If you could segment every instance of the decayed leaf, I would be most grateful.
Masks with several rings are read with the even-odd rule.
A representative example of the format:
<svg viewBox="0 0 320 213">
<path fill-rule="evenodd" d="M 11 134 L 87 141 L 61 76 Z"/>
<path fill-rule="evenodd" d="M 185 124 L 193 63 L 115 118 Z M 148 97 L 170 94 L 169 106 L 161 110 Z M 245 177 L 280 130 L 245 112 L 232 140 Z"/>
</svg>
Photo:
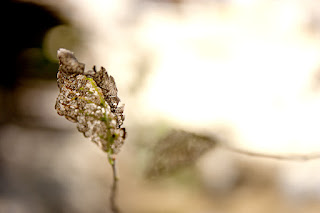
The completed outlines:
<svg viewBox="0 0 320 213">
<path fill-rule="evenodd" d="M 59 71 L 57 75 L 57 81 L 60 92 L 57 98 L 55 108 L 58 114 L 65 117 L 71 121 L 77 123 L 77 129 L 84 134 L 85 137 L 89 137 L 94 143 L 98 144 L 101 149 L 109 154 L 110 163 L 112 163 L 115 156 L 119 151 L 124 142 L 126 134 L 125 129 L 121 127 L 124 120 L 123 110 L 125 106 L 118 106 L 120 100 L 117 94 L 117 88 L 113 77 L 108 75 L 107 71 L 102 67 L 98 72 L 94 66 L 93 70 L 85 71 L 85 65 L 77 60 L 71 51 L 64 49 L 58 49 L 58 57 L 60 62 Z"/>
<path fill-rule="evenodd" d="M 206 152 L 208 151 L 216 145 L 216 141 L 212 138 L 180 130 L 173 130 L 167 134 L 166 137 L 161 140 L 155 145 L 153 155 L 149 166 L 147 170 L 147 176 L 151 177 L 158 176 L 172 172 L 178 169 L 193 163 Z"/>
</svg>

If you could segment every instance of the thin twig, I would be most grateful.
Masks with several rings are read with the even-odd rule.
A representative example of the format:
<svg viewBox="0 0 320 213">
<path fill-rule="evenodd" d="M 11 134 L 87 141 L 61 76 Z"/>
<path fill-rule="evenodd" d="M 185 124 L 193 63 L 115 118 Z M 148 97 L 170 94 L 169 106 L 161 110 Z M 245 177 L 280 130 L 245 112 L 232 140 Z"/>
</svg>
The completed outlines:
<svg viewBox="0 0 320 213">
<path fill-rule="evenodd" d="M 311 160 L 320 159 L 320 153 L 316 153 L 300 154 L 271 154 L 255 152 L 243 150 L 238 148 L 232 147 L 225 145 L 221 145 L 221 147 L 233 152 L 236 153 L 254 157 L 268 158 L 271 159 L 283 160 L 300 161 L 304 161 Z"/>
<path fill-rule="evenodd" d="M 117 187 L 117 183 L 119 179 L 117 175 L 116 166 L 116 160 L 113 160 L 113 163 L 111 164 L 113 173 L 113 184 L 111 190 L 110 199 L 111 209 L 113 213 L 120 213 L 120 211 L 116 203 Z"/>
</svg>

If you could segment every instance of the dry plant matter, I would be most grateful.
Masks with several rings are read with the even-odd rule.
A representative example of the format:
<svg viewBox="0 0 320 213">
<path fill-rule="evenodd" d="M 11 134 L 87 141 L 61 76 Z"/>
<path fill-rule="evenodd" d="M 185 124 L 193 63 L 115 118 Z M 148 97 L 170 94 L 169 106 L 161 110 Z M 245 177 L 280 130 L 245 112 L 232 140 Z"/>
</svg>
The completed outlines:
<svg viewBox="0 0 320 213">
<path fill-rule="evenodd" d="M 190 165 L 198 159 L 205 153 L 213 148 L 221 148 L 235 153 L 253 157 L 265 158 L 278 160 L 301 161 L 311 160 L 320 158 L 320 153 L 296 154 L 272 154 L 255 152 L 233 147 L 222 142 L 218 139 L 213 137 L 180 130 L 171 130 L 164 138 L 157 143 L 153 149 L 153 154 L 147 169 L 146 174 L 149 177 L 155 177 L 168 174 L 175 171 L 180 168 Z"/>
<path fill-rule="evenodd" d="M 124 142 L 126 135 L 125 128 L 121 127 L 124 120 L 123 110 L 124 106 L 118 106 L 120 100 L 117 94 L 117 88 L 113 77 L 108 75 L 107 71 L 102 67 L 98 72 L 94 66 L 92 70 L 85 71 L 85 65 L 79 62 L 71 51 L 60 48 L 57 55 L 60 63 L 57 81 L 60 92 L 57 98 L 55 108 L 58 114 L 77 124 L 78 131 L 83 133 L 85 137 L 90 138 L 92 142 L 96 143 L 102 150 L 108 154 L 108 160 L 112 167 L 113 175 L 113 184 L 110 197 L 111 208 L 114 213 L 119 212 L 115 202 L 117 187 L 117 183 L 118 179 L 116 171 L 116 156 Z"/>
</svg>

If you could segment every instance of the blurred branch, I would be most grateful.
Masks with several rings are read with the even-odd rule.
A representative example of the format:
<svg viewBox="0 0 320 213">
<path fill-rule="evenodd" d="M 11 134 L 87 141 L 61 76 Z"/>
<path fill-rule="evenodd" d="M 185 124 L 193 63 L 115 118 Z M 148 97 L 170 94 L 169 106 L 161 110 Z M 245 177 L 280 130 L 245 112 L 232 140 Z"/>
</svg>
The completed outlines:
<svg viewBox="0 0 320 213">
<path fill-rule="evenodd" d="M 282 160 L 301 161 L 305 161 L 309 160 L 320 159 L 320 153 L 316 153 L 300 154 L 272 154 L 257 152 L 250 151 L 244 150 L 237 148 L 225 145 L 224 145 L 220 143 L 220 147 L 230 151 L 236 153 L 253 157 L 267 158 L 271 159 Z"/>
</svg>

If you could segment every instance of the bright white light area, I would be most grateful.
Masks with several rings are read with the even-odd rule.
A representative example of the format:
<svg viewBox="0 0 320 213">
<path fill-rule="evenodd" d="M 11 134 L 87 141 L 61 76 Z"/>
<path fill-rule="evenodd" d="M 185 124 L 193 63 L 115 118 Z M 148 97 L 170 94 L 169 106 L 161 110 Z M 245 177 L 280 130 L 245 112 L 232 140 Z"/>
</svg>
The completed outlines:
<svg viewBox="0 0 320 213">
<path fill-rule="evenodd" d="M 236 143 L 242 143 L 263 151 L 307 152 L 320 147 L 318 142 L 320 138 L 317 127 L 320 126 L 320 114 L 318 110 L 320 106 L 319 96 L 311 96 L 310 88 L 311 77 L 319 65 L 320 51 L 316 42 L 308 38 L 305 33 L 299 30 L 303 17 L 298 16 L 289 23 L 287 16 L 282 18 L 279 11 L 286 10 L 278 5 L 276 9 L 272 7 L 264 11 L 260 8 L 250 14 L 242 14 L 240 10 L 226 17 L 212 14 L 204 9 L 203 14 L 192 14 L 192 18 L 184 22 L 156 15 L 148 17 L 141 34 L 143 42 L 150 46 L 153 45 L 157 56 L 154 72 L 142 101 L 152 116 L 166 117 L 181 126 L 192 129 L 215 129 L 216 125 L 223 123 L 230 127 L 237 136 Z M 271 17 L 272 23 L 266 17 L 266 13 L 277 10 L 277 17 Z M 284 21 L 288 27 L 283 30 Z"/>
</svg>

